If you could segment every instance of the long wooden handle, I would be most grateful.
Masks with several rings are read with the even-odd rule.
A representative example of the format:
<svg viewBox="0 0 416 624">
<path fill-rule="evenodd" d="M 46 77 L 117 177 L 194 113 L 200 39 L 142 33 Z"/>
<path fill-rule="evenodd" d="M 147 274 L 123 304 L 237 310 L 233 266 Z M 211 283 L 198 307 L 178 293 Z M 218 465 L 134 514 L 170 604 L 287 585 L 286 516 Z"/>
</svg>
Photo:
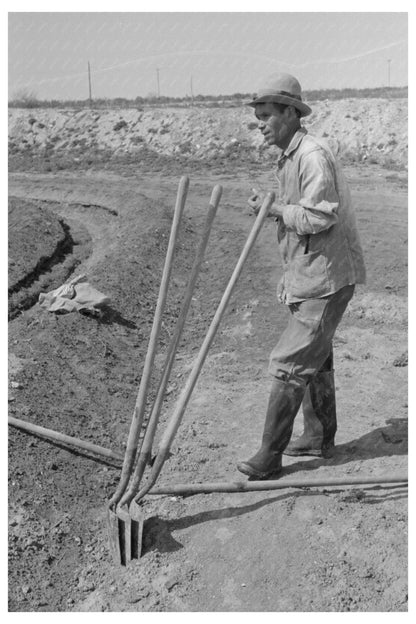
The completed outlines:
<svg viewBox="0 0 416 624">
<path fill-rule="evenodd" d="M 137 492 L 145 469 L 151 458 L 152 447 L 157 427 L 167 385 L 190 306 L 209 238 L 212 226 L 222 194 L 222 187 L 218 185 L 213 189 L 205 222 L 201 239 L 198 247 L 179 315 L 172 340 L 170 344 L 157 394 L 147 426 L 144 439 L 139 453 L 132 483 L 125 497 L 129 498 L 131 489 Z M 124 497 L 119 504 L 124 505 Z"/>
<path fill-rule="evenodd" d="M 119 461 L 123 459 L 122 455 L 116 453 L 111 450 L 102 447 L 75 437 L 69 436 L 53 430 L 18 419 L 12 416 L 8 416 L 8 424 L 12 426 L 31 433 L 69 445 L 89 451 L 97 455 Z"/>
<path fill-rule="evenodd" d="M 247 239 L 239 259 L 221 300 L 187 381 L 180 395 L 170 421 L 165 431 L 159 446 L 159 450 L 148 481 L 138 494 L 137 500 L 143 497 L 155 483 L 166 459 L 172 442 L 177 431 L 197 380 L 224 313 L 244 264 L 254 244 L 275 197 L 275 193 L 267 193 L 251 231 Z M 135 492 L 129 491 L 131 499 L 135 496 Z"/>
<path fill-rule="evenodd" d="M 384 475 L 369 477 L 349 477 L 331 478 L 310 480 L 294 479 L 265 480 L 261 481 L 223 482 L 219 482 L 188 484 L 176 484 L 156 487 L 149 492 L 149 495 L 192 495 L 204 493 L 227 492 L 227 493 L 240 492 L 262 491 L 295 488 L 330 487 L 340 487 L 360 485 L 375 485 L 392 484 L 406 486 L 408 483 L 408 476 L 404 474 L 400 474 L 392 475 Z"/>
<path fill-rule="evenodd" d="M 167 294 L 173 261 L 173 257 L 181 219 L 189 186 L 189 176 L 183 176 L 180 181 L 178 189 L 173 219 L 165 262 L 157 302 L 153 323 L 139 389 L 134 409 L 127 442 L 120 481 L 115 493 L 108 503 L 110 507 L 117 504 L 127 488 L 135 460 L 139 436 L 143 420 L 149 384 L 153 367 Z"/>
</svg>

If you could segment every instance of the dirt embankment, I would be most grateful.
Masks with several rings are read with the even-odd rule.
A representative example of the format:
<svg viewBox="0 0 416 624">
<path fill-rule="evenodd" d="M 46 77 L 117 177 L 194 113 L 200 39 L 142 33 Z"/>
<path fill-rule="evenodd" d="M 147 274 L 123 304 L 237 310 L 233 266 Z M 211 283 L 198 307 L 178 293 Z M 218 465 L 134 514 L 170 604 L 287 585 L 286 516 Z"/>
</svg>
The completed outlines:
<svg viewBox="0 0 416 624">
<path fill-rule="evenodd" d="M 269 154 L 274 158 L 274 152 L 264 145 L 252 109 L 244 106 L 236 109 L 169 108 L 146 110 L 85 110 L 81 111 L 49 109 L 9 109 L 9 148 L 12 155 L 27 152 L 49 157 L 71 153 L 84 158 L 86 153 L 109 152 L 115 157 L 131 154 L 137 154 L 146 149 L 168 156 L 191 157 L 200 160 L 209 160 L 224 156 L 237 159 L 248 157 L 255 161 L 267 159 Z M 313 113 L 303 121 L 305 125 L 315 135 L 328 138 L 344 160 L 351 162 L 366 161 L 383 165 L 407 167 L 407 99 L 388 100 L 384 99 L 350 99 L 348 100 L 311 102 Z"/>
</svg>

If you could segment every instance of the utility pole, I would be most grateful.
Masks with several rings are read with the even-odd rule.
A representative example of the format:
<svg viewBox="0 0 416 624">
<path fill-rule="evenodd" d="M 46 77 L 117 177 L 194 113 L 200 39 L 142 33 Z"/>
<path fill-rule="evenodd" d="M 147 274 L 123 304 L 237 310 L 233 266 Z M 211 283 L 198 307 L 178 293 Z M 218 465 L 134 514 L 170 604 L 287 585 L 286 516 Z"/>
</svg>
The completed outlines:
<svg viewBox="0 0 416 624">
<path fill-rule="evenodd" d="M 190 83 L 191 97 L 192 103 L 192 107 L 194 103 L 193 84 L 193 78 L 191 74 Z"/>
<path fill-rule="evenodd" d="M 157 90 L 158 98 L 160 98 L 160 89 L 159 72 L 159 68 L 156 68 L 157 78 Z"/>
<path fill-rule="evenodd" d="M 90 63 L 88 60 L 88 75 L 89 93 L 89 106 L 91 110 L 92 104 L 92 99 L 91 80 L 91 74 L 90 67 Z"/>
<path fill-rule="evenodd" d="M 390 89 L 390 69 L 391 59 L 389 59 L 387 60 L 388 66 L 388 86 Z"/>
</svg>

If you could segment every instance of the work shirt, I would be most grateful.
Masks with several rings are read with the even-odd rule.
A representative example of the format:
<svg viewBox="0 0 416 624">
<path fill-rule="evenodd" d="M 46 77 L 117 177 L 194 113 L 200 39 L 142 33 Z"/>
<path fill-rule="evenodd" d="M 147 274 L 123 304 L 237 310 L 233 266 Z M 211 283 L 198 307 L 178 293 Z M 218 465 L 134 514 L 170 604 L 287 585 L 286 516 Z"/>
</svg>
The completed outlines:
<svg viewBox="0 0 416 624">
<path fill-rule="evenodd" d="M 283 217 L 277 220 L 277 237 L 279 250 L 283 261 L 284 274 L 278 286 L 278 299 L 287 304 L 303 301 L 310 298 L 320 298 L 336 292 L 343 286 L 365 282 L 365 266 L 349 189 L 339 165 L 326 141 L 310 136 L 305 128 L 300 128 L 293 137 L 288 147 L 282 153 L 278 160 L 276 176 L 279 183 L 278 204 L 284 204 Z"/>
</svg>

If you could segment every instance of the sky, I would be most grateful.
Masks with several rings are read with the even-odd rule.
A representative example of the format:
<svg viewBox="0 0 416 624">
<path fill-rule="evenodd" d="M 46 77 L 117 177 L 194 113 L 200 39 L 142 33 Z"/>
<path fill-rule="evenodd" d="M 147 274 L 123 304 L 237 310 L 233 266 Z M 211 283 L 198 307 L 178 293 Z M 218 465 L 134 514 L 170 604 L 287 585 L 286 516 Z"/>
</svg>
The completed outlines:
<svg viewBox="0 0 416 624">
<path fill-rule="evenodd" d="M 88 68 L 90 64 L 92 98 L 132 98 L 151 95 L 174 96 L 244 93 L 255 93 L 264 76 L 277 71 L 290 72 L 298 78 L 304 90 L 332 88 L 370 88 L 388 86 L 404 86 L 408 84 L 407 45 L 408 16 L 406 12 L 254 12 L 252 4 L 250 12 L 219 11 L 197 12 L 178 11 L 136 12 L 15 12 L 8 10 L 8 99 L 12 99 L 22 93 L 31 93 L 39 99 L 87 99 L 89 95 Z"/>
</svg>

